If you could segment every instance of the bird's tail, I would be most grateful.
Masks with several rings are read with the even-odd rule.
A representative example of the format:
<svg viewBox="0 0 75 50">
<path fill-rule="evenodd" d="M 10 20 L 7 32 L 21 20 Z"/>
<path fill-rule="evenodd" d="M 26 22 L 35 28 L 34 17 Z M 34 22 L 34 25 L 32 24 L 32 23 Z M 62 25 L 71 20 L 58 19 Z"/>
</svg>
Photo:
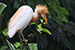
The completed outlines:
<svg viewBox="0 0 75 50">
<path fill-rule="evenodd" d="M 15 29 L 9 29 L 8 32 L 7 36 L 10 38 L 11 38 L 15 35 L 16 31 Z"/>
</svg>

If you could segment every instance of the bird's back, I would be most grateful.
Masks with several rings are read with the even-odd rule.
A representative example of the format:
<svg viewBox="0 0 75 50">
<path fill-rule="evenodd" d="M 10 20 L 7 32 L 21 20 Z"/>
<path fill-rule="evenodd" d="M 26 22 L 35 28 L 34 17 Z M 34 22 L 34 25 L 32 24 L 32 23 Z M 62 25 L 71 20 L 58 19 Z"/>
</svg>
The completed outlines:
<svg viewBox="0 0 75 50">
<path fill-rule="evenodd" d="M 10 20 L 9 19 L 8 30 L 9 28 L 13 28 L 15 24 L 17 24 L 19 22 L 19 20 L 21 20 L 23 18 L 23 15 L 24 17 L 27 17 L 27 16 L 25 16 L 26 15 L 26 13 L 28 13 L 29 16 L 29 13 L 28 12 L 31 12 L 30 16 L 33 13 L 32 8 L 28 6 L 22 6 L 16 11 L 16 13 L 10 18 Z M 27 11 L 29 11 L 27 12 Z M 31 18 L 31 17 L 30 18 Z M 26 18 L 25 19 L 26 19 Z"/>
<path fill-rule="evenodd" d="M 32 8 L 28 6 L 21 6 L 16 12 L 10 19 L 8 26 L 8 35 L 13 34 L 9 31 L 11 30 L 15 32 L 13 33 L 16 33 L 16 31 L 23 29 L 28 25 L 32 18 L 33 12 Z"/>
</svg>

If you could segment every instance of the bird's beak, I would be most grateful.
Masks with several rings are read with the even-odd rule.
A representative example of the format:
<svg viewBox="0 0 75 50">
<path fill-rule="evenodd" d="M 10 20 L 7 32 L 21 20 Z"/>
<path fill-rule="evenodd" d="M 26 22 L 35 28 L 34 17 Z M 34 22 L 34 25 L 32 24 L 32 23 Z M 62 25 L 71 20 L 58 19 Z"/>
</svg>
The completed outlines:
<svg viewBox="0 0 75 50">
<path fill-rule="evenodd" d="M 42 16 L 45 21 L 46 24 L 48 24 L 46 16 L 46 14 L 43 14 Z"/>
</svg>

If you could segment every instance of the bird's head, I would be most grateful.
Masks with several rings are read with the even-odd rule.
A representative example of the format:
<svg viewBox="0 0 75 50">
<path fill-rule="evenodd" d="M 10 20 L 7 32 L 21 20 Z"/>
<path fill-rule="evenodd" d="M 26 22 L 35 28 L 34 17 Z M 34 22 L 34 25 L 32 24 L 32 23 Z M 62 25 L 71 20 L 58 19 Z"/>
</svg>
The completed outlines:
<svg viewBox="0 0 75 50">
<path fill-rule="evenodd" d="M 48 7 L 47 9 L 46 5 L 36 5 L 36 7 L 35 11 L 37 11 L 38 16 L 42 16 L 42 17 L 45 21 L 47 25 L 47 20 L 46 16 L 48 13 Z"/>
</svg>

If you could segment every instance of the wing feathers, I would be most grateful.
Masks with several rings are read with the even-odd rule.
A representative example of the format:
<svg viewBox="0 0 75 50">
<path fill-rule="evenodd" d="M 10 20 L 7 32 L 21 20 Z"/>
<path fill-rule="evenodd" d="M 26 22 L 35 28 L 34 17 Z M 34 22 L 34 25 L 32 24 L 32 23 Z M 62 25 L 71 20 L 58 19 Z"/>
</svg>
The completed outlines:
<svg viewBox="0 0 75 50">
<path fill-rule="evenodd" d="M 15 14 L 11 17 L 8 25 L 8 29 L 13 27 L 23 16 L 26 12 L 26 8 L 24 8 L 23 6 L 19 8 Z"/>
<path fill-rule="evenodd" d="M 10 19 L 8 26 L 8 36 L 12 37 L 13 37 L 15 33 L 19 30 L 22 30 L 28 25 L 32 18 L 33 12 L 32 8 L 28 6 L 21 6 L 16 12 Z M 12 31 L 11 32 L 11 30 L 12 30 Z M 10 36 L 10 35 L 11 35 L 12 36 Z"/>
<path fill-rule="evenodd" d="M 17 16 L 23 9 L 23 7 L 22 7 L 20 8 L 19 8 L 15 14 L 11 17 L 10 21 L 12 22 Z"/>
</svg>

